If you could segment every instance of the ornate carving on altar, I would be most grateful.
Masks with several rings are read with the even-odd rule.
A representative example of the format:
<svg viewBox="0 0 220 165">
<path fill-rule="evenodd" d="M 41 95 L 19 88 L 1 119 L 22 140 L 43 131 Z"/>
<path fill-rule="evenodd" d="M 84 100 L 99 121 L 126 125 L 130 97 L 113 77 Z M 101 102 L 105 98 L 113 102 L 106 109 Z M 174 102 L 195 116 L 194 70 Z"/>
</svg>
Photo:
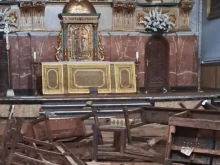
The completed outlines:
<svg viewBox="0 0 220 165">
<path fill-rule="evenodd" d="M 73 62 L 75 63 L 69 62 L 63 62 L 59 63 L 53 62 L 46 62 L 42 64 L 43 89 L 43 94 L 70 94 L 85 93 L 89 93 L 89 88 L 94 87 L 98 89 L 98 93 L 136 93 L 136 79 L 135 66 L 134 62 Z"/>
<path fill-rule="evenodd" d="M 20 26 L 21 30 L 41 30 L 45 29 L 44 26 L 44 15 L 46 3 L 45 1 L 37 1 L 31 2 L 33 1 L 22 1 L 24 2 L 19 2 L 20 4 L 20 14 L 21 12 L 20 19 Z"/>
<path fill-rule="evenodd" d="M 128 64 L 124 63 L 126 64 L 114 64 L 115 74 L 116 81 L 115 82 L 116 93 L 131 93 L 136 92 L 136 83 L 134 83 L 136 80 L 135 69 L 135 65 Z"/>
<path fill-rule="evenodd" d="M 98 35 L 97 31 L 100 14 L 97 14 L 94 7 L 91 3 L 86 0 L 81 0 L 83 1 L 76 0 L 78 1 L 72 1 L 66 4 L 63 10 L 63 13 L 59 15 L 60 21 L 61 19 L 62 31 L 62 42 L 61 55 L 59 59 L 63 61 L 96 61 L 104 59 L 102 56 L 103 56 L 103 52 L 100 52 L 100 46 L 98 42 Z M 56 56 L 57 58 L 57 53 Z"/>
<path fill-rule="evenodd" d="M 61 64 L 55 64 L 55 65 L 51 63 L 44 64 L 43 62 L 42 67 L 42 82 L 43 94 L 63 94 L 64 92 L 64 87 L 63 70 L 63 65 Z"/>
<path fill-rule="evenodd" d="M 113 2 L 113 29 L 116 30 L 126 30 L 133 29 L 133 17 L 136 6 L 137 5 L 133 2 L 119 2 L 115 1 L 117 2 Z"/>
<path fill-rule="evenodd" d="M 92 24 L 72 24 L 68 26 L 68 46 L 69 54 L 68 52 L 69 58 L 68 56 L 68 61 L 77 60 L 88 60 L 92 61 L 93 59 L 93 29 Z"/>
</svg>

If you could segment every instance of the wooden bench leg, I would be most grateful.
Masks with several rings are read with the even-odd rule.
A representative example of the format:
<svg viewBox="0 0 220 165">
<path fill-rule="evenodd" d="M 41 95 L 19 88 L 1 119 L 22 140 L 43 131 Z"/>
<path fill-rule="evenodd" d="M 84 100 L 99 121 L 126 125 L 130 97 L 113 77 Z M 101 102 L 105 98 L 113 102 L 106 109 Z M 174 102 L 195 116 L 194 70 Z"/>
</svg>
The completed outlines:
<svg viewBox="0 0 220 165">
<path fill-rule="evenodd" d="M 98 157 L 97 159 L 98 151 L 98 127 L 99 126 L 93 125 L 93 160 L 96 161 L 97 161 Z"/>
<path fill-rule="evenodd" d="M 13 135 L 13 139 L 9 153 L 7 160 L 7 161 L 6 165 L 11 165 L 13 158 L 15 149 L 21 135 L 22 121 L 23 120 L 19 118 L 15 119 L 17 120 L 16 125 L 16 129 Z"/>
<path fill-rule="evenodd" d="M 122 131 L 118 131 L 114 132 L 114 138 L 113 147 L 116 148 L 117 153 L 118 152 L 124 153 L 126 145 L 126 144 L 125 140 L 126 142 L 125 133 L 126 135 L 125 130 Z"/>
<path fill-rule="evenodd" d="M 165 158 L 165 159 L 169 159 L 170 158 L 170 154 L 172 142 L 172 137 L 173 135 L 172 134 L 176 132 L 176 127 L 174 126 L 170 126 L 169 129 L 169 133 L 167 145 L 166 149 Z"/>
</svg>

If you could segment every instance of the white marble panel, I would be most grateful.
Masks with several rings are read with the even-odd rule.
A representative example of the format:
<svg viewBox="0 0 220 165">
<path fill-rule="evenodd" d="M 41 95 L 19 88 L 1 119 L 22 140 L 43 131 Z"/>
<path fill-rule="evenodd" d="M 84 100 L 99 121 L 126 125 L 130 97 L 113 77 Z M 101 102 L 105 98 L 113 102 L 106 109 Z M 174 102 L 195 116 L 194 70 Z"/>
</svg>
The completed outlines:
<svg viewBox="0 0 220 165">
<path fill-rule="evenodd" d="M 60 19 L 59 21 L 58 14 L 62 13 L 63 7 L 63 5 L 47 5 L 45 11 L 45 16 L 44 23 L 45 29 L 50 30 L 54 31 L 53 30 L 57 31 L 61 30 Z"/>
<path fill-rule="evenodd" d="M 97 13 L 101 13 L 101 15 L 99 21 L 99 25 L 98 30 L 111 30 L 112 28 L 112 7 L 109 5 L 96 5 L 95 8 Z"/>
</svg>

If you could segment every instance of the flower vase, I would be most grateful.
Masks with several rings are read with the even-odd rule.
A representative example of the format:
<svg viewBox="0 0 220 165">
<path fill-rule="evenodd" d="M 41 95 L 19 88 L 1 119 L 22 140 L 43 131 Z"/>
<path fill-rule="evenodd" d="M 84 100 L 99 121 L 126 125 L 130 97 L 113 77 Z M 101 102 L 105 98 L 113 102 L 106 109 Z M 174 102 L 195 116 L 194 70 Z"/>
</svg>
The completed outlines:
<svg viewBox="0 0 220 165">
<path fill-rule="evenodd" d="M 164 33 L 160 32 L 155 32 L 157 33 L 152 33 L 153 36 L 158 36 L 159 37 L 163 36 Z"/>
</svg>

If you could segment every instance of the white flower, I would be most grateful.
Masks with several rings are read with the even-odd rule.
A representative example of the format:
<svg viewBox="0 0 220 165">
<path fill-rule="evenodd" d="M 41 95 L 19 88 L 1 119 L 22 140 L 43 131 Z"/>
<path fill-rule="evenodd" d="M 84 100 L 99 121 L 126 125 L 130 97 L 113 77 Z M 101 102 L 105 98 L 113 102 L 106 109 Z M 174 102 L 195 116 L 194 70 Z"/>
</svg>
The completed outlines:
<svg viewBox="0 0 220 165">
<path fill-rule="evenodd" d="M 170 29 L 171 28 L 175 26 L 176 25 L 169 20 L 169 16 L 167 14 L 163 14 L 162 11 L 162 9 L 155 8 L 154 10 L 150 10 L 148 14 L 145 16 L 144 17 L 144 21 L 140 21 L 144 26 L 146 31 L 157 32 L 157 31 L 164 32 L 168 32 Z"/>
</svg>

